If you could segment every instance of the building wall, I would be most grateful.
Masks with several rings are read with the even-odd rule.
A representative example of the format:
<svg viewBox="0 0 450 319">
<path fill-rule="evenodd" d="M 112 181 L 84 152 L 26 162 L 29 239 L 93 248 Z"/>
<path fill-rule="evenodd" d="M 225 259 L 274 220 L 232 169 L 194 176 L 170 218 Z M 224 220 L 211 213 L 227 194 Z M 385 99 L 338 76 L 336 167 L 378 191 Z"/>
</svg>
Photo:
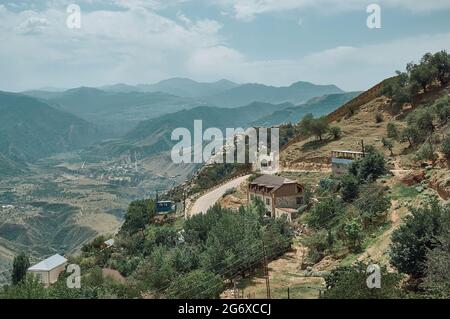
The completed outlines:
<svg viewBox="0 0 450 319">
<path fill-rule="evenodd" d="M 276 197 L 276 200 L 275 207 L 286 208 L 296 208 L 300 206 L 301 205 L 297 204 L 297 196 L 293 195 L 295 196 L 288 196 Z"/>
<path fill-rule="evenodd" d="M 57 282 L 59 276 L 61 272 L 65 271 L 65 270 L 67 263 L 66 263 L 62 265 L 49 271 L 28 271 L 35 276 L 47 287 L 52 284 L 56 282 Z"/>
<path fill-rule="evenodd" d="M 292 214 L 284 211 L 280 209 L 276 208 L 275 211 L 275 218 L 279 218 L 283 216 L 286 216 L 288 221 L 291 222 L 292 222 Z"/>
<path fill-rule="evenodd" d="M 270 194 L 262 194 L 251 192 L 249 192 L 249 202 L 252 203 L 254 202 L 254 197 L 258 198 L 263 201 L 264 204 L 267 211 L 268 212 L 269 212 L 272 217 L 274 213 L 273 206 L 274 202 L 273 204 L 272 198 Z M 269 204 L 266 202 L 269 201 Z"/>
</svg>

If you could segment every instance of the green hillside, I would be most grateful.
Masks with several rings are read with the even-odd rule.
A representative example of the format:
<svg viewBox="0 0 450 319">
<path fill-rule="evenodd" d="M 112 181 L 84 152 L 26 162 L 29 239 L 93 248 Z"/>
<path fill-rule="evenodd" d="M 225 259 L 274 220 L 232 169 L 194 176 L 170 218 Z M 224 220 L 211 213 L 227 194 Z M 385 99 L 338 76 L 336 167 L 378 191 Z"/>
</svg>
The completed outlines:
<svg viewBox="0 0 450 319">
<path fill-rule="evenodd" d="M 276 105 L 267 103 L 256 102 L 246 106 L 232 109 L 203 106 L 192 109 L 164 115 L 159 118 L 143 121 L 134 129 L 127 134 L 124 138 L 112 141 L 108 141 L 90 148 L 85 154 L 89 156 L 89 159 L 100 158 L 107 156 L 116 156 L 136 151 L 145 156 L 153 155 L 170 149 L 174 143 L 171 139 L 171 134 L 173 130 L 180 127 L 185 128 L 193 132 L 194 120 L 203 120 L 203 130 L 212 127 L 221 129 L 230 128 L 248 127 L 255 117 L 268 115 L 276 111 L 294 106 L 289 103 L 280 104 Z"/>
<path fill-rule="evenodd" d="M 336 94 L 331 94 L 311 99 L 307 103 L 293 107 L 287 108 L 282 110 L 278 110 L 273 113 L 261 118 L 251 124 L 258 125 L 269 126 L 290 123 L 296 123 L 300 121 L 302 117 L 309 113 L 313 114 L 316 117 L 318 117 L 329 114 L 361 93 L 359 92 L 348 92 L 350 93 Z"/>
<path fill-rule="evenodd" d="M 193 99 L 174 96 L 166 93 L 156 92 L 152 93 L 148 92 L 109 92 L 94 88 L 83 87 L 81 88 L 72 89 L 59 93 L 54 93 L 35 91 L 27 93 L 46 100 L 54 106 L 71 113 L 85 120 L 97 125 L 110 136 L 114 135 L 117 136 L 125 133 L 135 127 L 140 121 L 161 116 L 161 115 L 195 107 L 201 104 Z"/>
<path fill-rule="evenodd" d="M 53 108 L 44 102 L 37 99 L 19 94 L 0 92 L 0 152 L 3 156 L 0 160 L 5 166 L 1 165 L 1 170 L 8 170 L 8 167 L 14 167 L 13 161 L 25 162 L 32 161 L 56 153 L 73 150 L 87 145 L 96 141 L 97 137 L 97 130 L 95 126 L 68 113 Z M 4 160 L 6 157 L 10 161 Z"/>
<path fill-rule="evenodd" d="M 334 85 L 317 85 L 307 82 L 297 82 L 288 87 L 280 87 L 268 86 L 260 84 L 245 84 L 215 95 L 211 95 L 204 98 L 211 104 L 221 107 L 229 107 L 233 106 L 246 105 L 255 101 L 270 103 L 282 103 L 289 102 L 295 104 L 304 103 L 312 98 L 322 96 L 328 94 L 333 94 L 344 93 L 343 91 Z"/>
</svg>

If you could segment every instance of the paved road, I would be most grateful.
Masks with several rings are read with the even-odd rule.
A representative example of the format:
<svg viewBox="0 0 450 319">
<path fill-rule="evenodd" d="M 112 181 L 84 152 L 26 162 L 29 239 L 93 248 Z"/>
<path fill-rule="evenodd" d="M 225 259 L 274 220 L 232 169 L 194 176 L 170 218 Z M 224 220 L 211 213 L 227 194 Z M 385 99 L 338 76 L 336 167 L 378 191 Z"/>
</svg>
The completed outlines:
<svg viewBox="0 0 450 319">
<path fill-rule="evenodd" d="M 196 215 L 202 213 L 204 213 L 218 201 L 225 193 L 228 189 L 237 187 L 243 182 L 248 179 L 252 175 L 246 175 L 232 180 L 229 182 L 199 197 L 192 207 L 190 211 L 190 216 Z"/>
</svg>

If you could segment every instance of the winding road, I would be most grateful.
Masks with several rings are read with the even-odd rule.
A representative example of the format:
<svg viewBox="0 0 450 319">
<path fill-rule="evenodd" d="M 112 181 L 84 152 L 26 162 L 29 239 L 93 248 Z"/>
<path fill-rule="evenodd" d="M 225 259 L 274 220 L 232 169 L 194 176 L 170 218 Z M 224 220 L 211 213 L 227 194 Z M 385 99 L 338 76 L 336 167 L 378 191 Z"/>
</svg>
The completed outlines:
<svg viewBox="0 0 450 319">
<path fill-rule="evenodd" d="M 245 175 L 232 180 L 214 189 L 198 198 L 190 210 L 190 217 L 199 214 L 204 213 L 211 207 L 225 194 L 228 189 L 235 188 L 237 187 L 252 175 Z"/>
</svg>

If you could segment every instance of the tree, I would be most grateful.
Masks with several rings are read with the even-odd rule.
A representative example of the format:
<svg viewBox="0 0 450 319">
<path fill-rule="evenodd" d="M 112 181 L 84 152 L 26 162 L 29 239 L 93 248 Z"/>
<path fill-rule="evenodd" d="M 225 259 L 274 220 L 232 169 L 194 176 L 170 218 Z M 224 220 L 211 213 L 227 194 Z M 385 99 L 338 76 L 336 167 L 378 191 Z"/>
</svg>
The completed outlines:
<svg viewBox="0 0 450 319">
<path fill-rule="evenodd" d="M 139 231 L 141 232 L 144 238 L 144 230 L 147 224 L 150 223 L 150 219 L 155 215 L 155 202 L 152 200 L 139 200 L 131 203 L 128 208 L 127 213 L 125 217 L 125 221 L 121 229 L 121 230 L 125 231 L 130 234 L 133 234 Z"/>
<path fill-rule="evenodd" d="M 310 130 L 311 134 L 312 134 L 319 138 L 320 142 L 322 139 L 324 134 L 328 131 L 329 127 L 325 117 L 322 117 L 318 119 L 314 119 L 311 124 Z"/>
<path fill-rule="evenodd" d="M 450 55 L 445 51 L 440 51 L 431 56 L 430 60 L 430 64 L 435 68 L 437 80 L 441 81 L 441 85 L 445 85 L 449 81 L 450 77 Z"/>
<path fill-rule="evenodd" d="M 402 295 L 400 288 L 401 276 L 395 273 L 389 273 L 386 267 L 380 267 L 380 273 L 382 280 L 381 287 L 376 289 L 370 289 L 367 284 L 367 279 L 369 275 L 367 272 L 368 264 L 359 262 L 355 265 L 351 266 L 338 267 L 334 269 L 325 278 L 327 289 L 324 294 L 324 299 L 389 299 L 400 298 Z"/>
<path fill-rule="evenodd" d="M 437 100 L 433 105 L 433 110 L 440 122 L 440 125 L 444 125 L 447 124 L 450 119 L 450 97 L 447 95 Z"/>
<path fill-rule="evenodd" d="M 361 192 L 361 196 L 355 201 L 355 205 L 358 209 L 361 217 L 365 225 L 374 225 L 380 222 L 381 217 L 385 221 L 387 210 L 391 207 L 391 203 L 387 196 L 385 187 L 374 184 L 368 184 L 363 187 Z"/>
<path fill-rule="evenodd" d="M 388 138 L 397 139 L 399 134 L 398 131 L 397 126 L 393 123 L 391 122 L 387 124 L 387 134 Z"/>
<path fill-rule="evenodd" d="M 315 232 L 311 235 L 305 238 L 302 242 L 308 249 L 307 257 L 311 262 L 316 263 L 323 259 L 327 250 L 327 249 L 331 249 L 332 243 L 328 240 L 329 238 L 328 232 L 324 229 Z"/>
<path fill-rule="evenodd" d="M 450 165 L 450 135 L 446 135 L 448 136 L 443 140 L 441 148 L 441 150 L 445 157 L 449 163 Z"/>
<path fill-rule="evenodd" d="M 184 275 L 181 275 L 174 280 L 167 291 L 167 297 L 174 299 L 217 299 L 219 298 L 224 286 L 223 281 L 220 276 L 214 274 L 214 273 L 202 270 L 196 270 Z"/>
<path fill-rule="evenodd" d="M 419 131 L 418 132 L 417 128 L 408 126 L 401 131 L 400 138 L 402 142 L 404 141 L 408 141 L 409 143 L 409 147 L 412 147 L 422 141 Z"/>
<path fill-rule="evenodd" d="M 433 121 L 434 121 L 433 114 L 433 113 L 428 110 L 424 109 L 420 109 L 415 111 L 408 116 L 407 121 L 409 126 L 413 126 L 415 127 L 425 136 L 430 133 L 434 132 L 435 128 Z"/>
<path fill-rule="evenodd" d="M 437 155 L 434 150 L 434 145 L 433 147 L 432 143 L 424 143 L 420 148 L 417 153 L 417 158 L 418 160 L 431 161 L 433 166 L 437 159 Z"/>
<path fill-rule="evenodd" d="M 359 251 L 361 247 L 361 242 L 364 237 L 363 229 L 362 228 L 361 223 L 356 219 L 352 219 L 344 224 L 343 227 L 343 232 L 350 249 L 355 252 Z"/>
<path fill-rule="evenodd" d="M 388 149 L 390 152 L 390 156 L 391 156 L 395 155 L 393 153 L 393 149 L 394 145 L 392 141 L 390 139 L 382 138 L 382 142 L 384 147 Z"/>
<path fill-rule="evenodd" d="M 356 198 L 358 197 L 359 191 L 359 182 L 357 178 L 354 175 L 350 174 L 345 174 L 341 179 L 341 195 L 342 199 L 346 202 L 351 202 Z"/>
<path fill-rule="evenodd" d="M 366 149 L 367 154 L 361 159 L 357 161 L 352 163 L 350 167 L 349 172 L 357 177 L 363 181 L 374 181 L 387 172 L 385 160 L 382 154 L 369 145 Z"/>
<path fill-rule="evenodd" d="M 6 299 L 44 299 L 48 298 L 47 292 L 46 290 L 38 278 L 30 274 L 28 274 L 19 282 L 15 285 L 3 287 L 3 291 L 0 297 Z"/>
<path fill-rule="evenodd" d="M 450 215 L 450 207 L 442 206 L 435 200 L 431 204 L 424 207 L 414 208 L 411 209 L 411 215 L 407 216 L 403 225 L 392 234 L 392 241 L 390 249 L 390 256 L 392 265 L 402 272 L 410 275 L 414 278 L 421 278 L 425 276 L 427 269 L 426 264 L 428 251 L 434 249 L 437 245 L 435 238 L 443 234 L 443 232 L 448 224 L 443 223 L 443 217 Z"/>
<path fill-rule="evenodd" d="M 300 132 L 302 135 L 306 135 L 310 134 L 313 121 L 314 121 L 314 117 L 313 114 L 309 113 L 308 112 L 302 119 L 299 124 L 299 128 Z"/>
<path fill-rule="evenodd" d="M 423 283 L 423 287 L 427 290 L 425 294 L 432 298 L 450 299 L 450 271 L 449 273 L 450 266 L 450 223 L 448 223 L 449 219 L 447 217 L 447 225 L 443 235 L 436 237 L 436 247 L 433 249 L 428 251 L 426 255 L 426 276 Z"/>
<path fill-rule="evenodd" d="M 23 252 L 16 256 L 15 257 L 13 263 L 12 278 L 12 282 L 15 286 L 16 285 L 22 281 L 25 277 L 27 273 L 28 267 L 29 269 L 30 265 L 29 257 Z"/>
<path fill-rule="evenodd" d="M 325 199 L 314 206 L 310 216 L 308 217 L 308 221 L 310 225 L 317 229 L 325 228 L 329 227 L 336 222 L 336 218 L 342 215 L 344 211 L 344 207 L 340 199 L 334 196 Z"/>
<path fill-rule="evenodd" d="M 341 128 L 336 126 L 333 126 L 329 128 L 329 132 L 331 136 L 333 139 L 337 140 L 342 136 L 342 132 Z"/>
</svg>

